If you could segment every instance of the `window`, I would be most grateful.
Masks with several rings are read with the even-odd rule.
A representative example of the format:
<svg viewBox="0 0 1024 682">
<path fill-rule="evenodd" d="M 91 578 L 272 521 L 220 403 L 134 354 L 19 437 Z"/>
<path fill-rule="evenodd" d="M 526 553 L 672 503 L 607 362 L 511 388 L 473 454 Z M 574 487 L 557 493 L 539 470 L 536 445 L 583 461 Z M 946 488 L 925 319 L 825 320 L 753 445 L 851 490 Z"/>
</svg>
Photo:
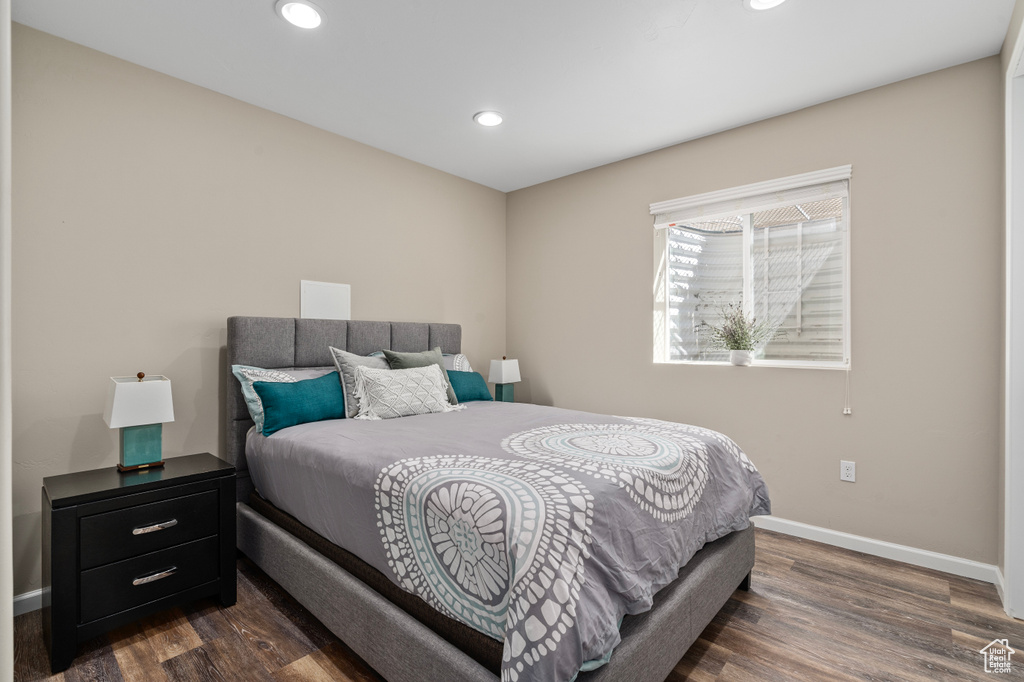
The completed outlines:
<svg viewBox="0 0 1024 682">
<path fill-rule="evenodd" d="M 850 360 L 849 240 L 849 185 L 851 166 L 842 167 L 650 205 L 655 218 L 654 357 L 656 362 L 727 362 L 729 352 L 709 348 L 706 328 L 720 321 L 722 310 L 729 305 L 741 306 L 744 312 L 774 329 L 773 339 L 757 352 L 758 365 L 848 369 Z"/>
</svg>

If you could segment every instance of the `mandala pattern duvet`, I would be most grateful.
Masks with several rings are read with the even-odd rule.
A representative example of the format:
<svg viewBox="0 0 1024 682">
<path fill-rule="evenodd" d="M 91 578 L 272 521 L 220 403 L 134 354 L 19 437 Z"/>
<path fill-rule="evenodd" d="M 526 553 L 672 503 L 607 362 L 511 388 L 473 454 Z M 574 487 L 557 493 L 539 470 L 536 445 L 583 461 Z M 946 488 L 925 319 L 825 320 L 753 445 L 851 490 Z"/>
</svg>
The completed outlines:
<svg viewBox="0 0 1024 682">
<path fill-rule="evenodd" d="M 722 434 L 698 427 L 649 419 L 613 417 L 540 406 L 499 403 L 469 403 L 464 411 L 378 421 L 335 420 L 291 427 L 266 438 L 253 430 L 247 441 L 248 464 L 258 491 L 267 499 L 337 545 L 347 549 L 444 614 L 503 642 L 502 682 L 569 681 L 585 664 L 605 660 L 619 641 L 618 625 L 624 615 L 649 610 L 654 593 L 675 579 L 679 570 L 703 545 L 749 525 L 749 516 L 770 513 L 769 495 L 757 470 L 736 444 Z"/>
</svg>

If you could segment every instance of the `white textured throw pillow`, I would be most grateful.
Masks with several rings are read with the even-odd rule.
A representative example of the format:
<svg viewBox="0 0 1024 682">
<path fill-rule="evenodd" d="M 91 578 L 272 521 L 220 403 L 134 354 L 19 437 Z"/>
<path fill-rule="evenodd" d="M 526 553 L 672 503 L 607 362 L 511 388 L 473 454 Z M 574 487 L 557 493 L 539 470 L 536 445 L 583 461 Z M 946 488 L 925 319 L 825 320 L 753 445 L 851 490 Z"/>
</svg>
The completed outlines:
<svg viewBox="0 0 1024 682">
<path fill-rule="evenodd" d="M 465 406 L 453 406 L 448 402 L 447 383 L 440 368 L 436 364 L 417 368 L 393 370 L 376 369 L 360 366 L 354 368 L 355 378 L 355 394 L 360 408 L 356 419 L 378 420 L 422 414 L 447 412 L 461 409 Z"/>
</svg>

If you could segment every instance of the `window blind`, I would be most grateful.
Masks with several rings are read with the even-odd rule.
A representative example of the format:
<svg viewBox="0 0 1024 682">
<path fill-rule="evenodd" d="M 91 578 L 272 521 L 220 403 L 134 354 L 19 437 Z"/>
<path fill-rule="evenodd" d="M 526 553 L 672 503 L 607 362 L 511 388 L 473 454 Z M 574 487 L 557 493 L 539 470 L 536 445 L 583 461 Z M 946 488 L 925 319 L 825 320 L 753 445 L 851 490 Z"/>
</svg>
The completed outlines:
<svg viewBox="0 0 1024 682">
<path fill-rule="evenodd" d="M 704 194 L 651 204 L 650 211 L 653 216 L 655 229 L 663 229 L 685 221 L 709 220 L 757 211 L 764 211 L 791 205 L 847 197 L 852 166 L 843 166 L 835 168 Z"/>
</svg>

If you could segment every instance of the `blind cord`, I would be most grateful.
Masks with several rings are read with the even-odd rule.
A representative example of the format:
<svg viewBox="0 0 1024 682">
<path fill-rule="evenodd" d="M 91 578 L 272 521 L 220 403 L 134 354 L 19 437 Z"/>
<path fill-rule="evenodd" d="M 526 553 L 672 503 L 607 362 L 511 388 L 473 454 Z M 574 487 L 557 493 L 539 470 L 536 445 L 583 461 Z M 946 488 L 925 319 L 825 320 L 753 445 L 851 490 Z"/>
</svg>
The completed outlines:
<svg viewBox="0 0 1024 682">
<path fill-rule="evenodd" d="M 845 372 L 845 400 L 844 404 L 843 415 L 852 415 L 852 412 L 850 396 L 850 369 L 848 365 Z"/>
</svg>

